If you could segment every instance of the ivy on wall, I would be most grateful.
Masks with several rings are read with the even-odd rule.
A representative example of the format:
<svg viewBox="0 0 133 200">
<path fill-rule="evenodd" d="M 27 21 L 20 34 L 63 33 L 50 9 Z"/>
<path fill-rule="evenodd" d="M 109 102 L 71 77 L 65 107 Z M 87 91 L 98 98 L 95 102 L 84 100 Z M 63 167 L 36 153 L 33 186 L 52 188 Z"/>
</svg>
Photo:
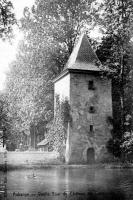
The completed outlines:
<svg viewBox="0 0 133 200">
<path fill-rule="evenodd" d="M 59 98 L 59 96 L 56 96 L 55 99 L 55 105 L 54 118 L 51 124 L 49 124 L 49 130 L 47 136 L 47 140 L 49 141 L 50 149 L 55 151 L 59 152 L 60 158 L 64 160 L 65 148 L 67 137 L 67 132 L 68 124 L 71 120 L 70 112 L 70 108 L 69 101 L 66 99 L 61 101 Z"/>
</svg>

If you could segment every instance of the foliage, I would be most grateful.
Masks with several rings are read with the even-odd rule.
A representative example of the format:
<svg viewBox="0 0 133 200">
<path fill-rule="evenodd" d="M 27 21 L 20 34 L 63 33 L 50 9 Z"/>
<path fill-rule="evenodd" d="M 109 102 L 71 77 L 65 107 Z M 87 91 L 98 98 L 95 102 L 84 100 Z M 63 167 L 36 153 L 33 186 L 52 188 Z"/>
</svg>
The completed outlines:
<svg viewBox="0 0 133 200">
<path fill-rule="evenodd" d="M 0 138 L 3 140 L 4 144 L 8 145 L 10 143 L 11 137 L 13 140 L 13 138 L 10 131 L 11 129 L 11 122 L 9 118 L 8 117 L 8 104 L 5 94 L 1 93 L 0 96 L 0 129 L 2 132 L 0 134 Z"/>
<path fill-rule="evenodd" d="M 24 11 L 24 16 L 21 20 L 21 30 L 24 34 L 24 40 L 20 43 L 16 60 L 11 64 L 11 70 L 8 75 L 7 86 L 7 92 L 9 104 L 9 115 L 13 120 L 13 131 L 19 134 L 23 132 L 23 131 L 28 134 L 31 126 L 35 126 L 42 121 L 46 124 L 50 122 L 53 118 L 53 113 L 54 109 L 53 102 L 53 84 L 52 80 L 62 71 L 67 59 L 71 52 L 76 37 L 84 23 L 89 21 L 88 10 L 90 6 L 90 1 L 86 0 L 70 1 L 65 0 L 61 1 L 58 0 L 54 2 L 46 0 L 47 1 L 37 0 L 31 10 L 31 11 L 26 7 Z"/>
<path fill-rule="evenodd" d="M 119 158 L 121 156 L 121 152 L 120 143 L 119 139 L 115 138 L 111 138 L 107 143 L 107 148 L 109 152 L 110 153 L 114 155 L 114 156 Z"/>
<path fill-rule="evenodd" d="M 95 24 L 97 20 L 97 22 L 101 27 L 101 28 L 104 33 L 104 37 L 102 38 L 102 42 L 97 51 L 99 57 L 103 64 L 109 67 L 113 73 L 109 73 L 113 80 L 113 103 L 114 125 L 114 129 L 112 147 L 115 148 L 116 140 L 120 149 L 121 145 L 124 140 L 124 134 L 126 130 L 125 121 L 127 115 L 132 113 L 132 102 L 131 104 L 132 95 L 131 91 L 132 91 L 131 81 L 132 63 L 131 55 L 132 51 L 131 41 L 133 26 L 133 22 L 132 18 L 133 14 L 133 2 L 130 0 L 129 1 L 123 0 L 113 0 L 109 1 L 105 0 L 101 4 L 101 5 L 92 11 L 96 13 L 96 17 Z M 121 148 L 122 154 L 124 149 Z"/>
<path fill-rule="evenodd" d="M 125 127 L 126 127 L 123 141 L 122 145 L 121 145 L 124 151 L 127 155 L 130 154 L 132 154 L 133 152 L 133 133 L 132 124 L 133 126 L 132 121 L 132 116 L 129 114 L 127 114 L 125 118 L 125 122 L 124 123 Z"/>
<path fill-rule="evenodd" d="M 37 9 L 34 9 L 34 13 L 38 15 L 38 17 L 42 18 L 42 12 L 43 14 L 43 18 L 45 18 L 45 29 L 47 26 L 48 32 L 46 32 L 50 35 L 52 35 L 53 39 L 63 45 L 69 53 L 70 54 L 72 50 L 75 40 L 76 37 L 83 27 L 84 25 L 90 21 L 89 10 L 92 0 L 67 0 L 69 1 L 64 0 L 60 1 L 61 0 L 53 1 L 55 2 L 46 0 L 48 1 L 38 0 L 40 1 L 36 1 Z"/>
<path fill-rule="evenodd" d="M 6 0 L 0 0 L 0 38 L 5 39 L 8 37 L 9 39 L 12 35 L 12 30 L 13 32 L 12 26 L 17 23 L 16 22 L 15 16 L 13 12 L 13 6 L 11 2 L 12 1 Z"/>
<path fill-rule="evenodd" d="M 59 96 L 56 96 L 55 112 L 54 119 L 52 123 L 51 125 L 50 123 L 50 128 L 47 135 L 47 138 L 52 149 L 59 152 L 61 158 L 64 158 L 64 150 L 66 142 L 67 136 L 67 132 L 68 124 L 71 120 L 70 113 L 70 106 L 68 101 L 66 98 L 64 101 L 60 101 Z"/>
</svg>

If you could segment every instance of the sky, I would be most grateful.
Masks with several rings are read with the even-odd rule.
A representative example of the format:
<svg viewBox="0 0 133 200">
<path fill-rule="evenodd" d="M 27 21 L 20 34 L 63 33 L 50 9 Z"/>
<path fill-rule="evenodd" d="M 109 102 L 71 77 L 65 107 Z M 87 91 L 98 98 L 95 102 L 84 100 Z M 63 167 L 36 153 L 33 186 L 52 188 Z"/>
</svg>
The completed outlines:
<svg viewBox="0 0 133 200">
<path fill-rule="evenodd" d="M 6 76 L 6 72 L 10 71 L 9 70 L 9 65 L 15 58 L 15 54 L 16 56 L 18 42 L 22 37 L 22 33 L 20 33 L 16 28 L 15 31 L 15 38 L 12 42 L 12 46 L 9 42 L 2 42 L 0 39 L 0 90 L 3 90 L 5 86 Z M 20 19 L 23 15 L 23 10 L 25 6 L 31 7 L 33 5 L 34 1 L 35 0 L 11 0 L 13 4 L 14 7 L 14 11 L 17 19 Z"/>
</svg>

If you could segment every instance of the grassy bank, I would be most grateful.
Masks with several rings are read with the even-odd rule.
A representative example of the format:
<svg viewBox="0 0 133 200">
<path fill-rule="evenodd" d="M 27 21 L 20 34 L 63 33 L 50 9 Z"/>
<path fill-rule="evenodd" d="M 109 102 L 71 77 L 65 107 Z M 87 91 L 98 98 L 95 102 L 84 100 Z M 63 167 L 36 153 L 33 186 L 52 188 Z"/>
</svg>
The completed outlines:
<svg viewBox="0 0 133 200">
<path fill-rule="evenodd" d="M 88 164 L 81 165 L 83 164 L 76 165 L 78 164 L 68 164 L 58 163 L 60 162 L 56 163 L 40 164 L 36 165 L 38 164 L 28 165 L 0 165 L 0 170 L 3 171 L 15 170 L 26 169 L 40 169 L 61 168 L 67 169 L 68 168 L 74 168 L 72 169 L 80 168 L 97 169 L 120 169 L 133 168 L 133 164 L 131 163 L 126 163 L 128 162 L 122 163 L 123 162 L 115 163 L 102 163 L 90 164 L 86 165 Z"/>
</svg>

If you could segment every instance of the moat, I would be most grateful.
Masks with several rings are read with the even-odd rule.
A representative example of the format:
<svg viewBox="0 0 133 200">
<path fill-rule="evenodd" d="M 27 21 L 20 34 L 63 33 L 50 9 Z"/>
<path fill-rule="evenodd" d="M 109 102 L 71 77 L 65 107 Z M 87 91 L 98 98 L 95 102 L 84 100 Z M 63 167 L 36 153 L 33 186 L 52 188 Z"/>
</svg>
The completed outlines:
<svg viewBox="0 0 133 200">
<path fill-rule="evenodd" d="M 119 200 L 128 200 L 133 199 L 133 169 L 98 169 L 76 168 L 71 168 L 67 169 L 61 168 L 55 168 L 57 167 L 49 169 L 35 169 L 17 170 L 9 171 L 6 173 L 0 171 L 0 199 L 13 200 L 37 200 L 35 199 L 42 200 L 74 200 L 88 200 L 86 199 L 93 200 L 101 200 L 105 199 L 112 200 L 110 199 Z"/>
</svg>

